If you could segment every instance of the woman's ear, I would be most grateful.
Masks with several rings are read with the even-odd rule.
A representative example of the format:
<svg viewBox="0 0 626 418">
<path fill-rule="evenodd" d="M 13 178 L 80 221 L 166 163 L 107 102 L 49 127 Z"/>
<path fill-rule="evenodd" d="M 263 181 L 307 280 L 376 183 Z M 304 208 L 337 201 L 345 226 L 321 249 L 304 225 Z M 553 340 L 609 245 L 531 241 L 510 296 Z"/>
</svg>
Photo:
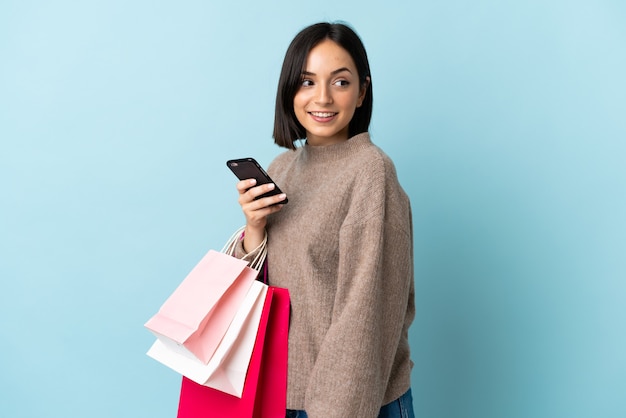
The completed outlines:
<svg viewBox="0 0 626 418">
<path fill-rule="evenodd" d="M 365 82 L 362 83 L 361 88 L 359 94 L 359 99 L 357 104 L 357 108 L 361 106 L 365 97 L 368 88 L 369 88 L 371 77 L 367 76 Z"/>
</svg>

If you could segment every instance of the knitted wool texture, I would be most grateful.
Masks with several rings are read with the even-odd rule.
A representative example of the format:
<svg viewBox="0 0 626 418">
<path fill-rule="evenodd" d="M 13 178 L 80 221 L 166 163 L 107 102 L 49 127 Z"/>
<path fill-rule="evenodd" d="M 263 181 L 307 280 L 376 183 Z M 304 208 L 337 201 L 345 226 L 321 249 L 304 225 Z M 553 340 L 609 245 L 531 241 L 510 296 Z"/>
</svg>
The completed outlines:
<svg viewBox="0 0 626 418">
<path fill-rule="evenodd" d="M 287 409 L 304 409 L 310 418 L 377 417 L 380 407 L 400 397 L 410 386 L 411 363 L 408 339 L 408 329 L 414 317 L 413 250 L 410 200 L 399 184 L 393 163 L 370 139 L 369 134 L 363 133 L 341 143 L 319 147 L 306 145 L 278 155 L 267 171 L 290 199 L 282 210 L 269 218 L 267 223 L 269 284 L 290 289 L 292 313 L 290 322 Z M 244 254 L 240 245 L 239 256 Z"/>
</svg>

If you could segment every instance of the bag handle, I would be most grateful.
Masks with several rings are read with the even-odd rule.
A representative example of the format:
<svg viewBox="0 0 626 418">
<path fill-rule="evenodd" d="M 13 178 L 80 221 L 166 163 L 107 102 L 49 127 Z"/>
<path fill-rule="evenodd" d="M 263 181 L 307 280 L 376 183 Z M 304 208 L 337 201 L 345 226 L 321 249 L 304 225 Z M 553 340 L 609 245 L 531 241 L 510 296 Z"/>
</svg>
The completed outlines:
<svg viewBox="0 0 626 418">
<path fill-rule="evenodd" d="M 257 253 L 249 265 L 253 270 L 260 271 L 266 259 L 267 253 L 267 232 L 266 232 L 262 241 L 256 248 L 245 255 L 242 259 L 246 260 L 249 255 Z M 245 229 L 245 225 L 235 231 L 229 239 L 222 250 L 223 253 L 234 256 L 238 241 L 242 238 Z"/>
</svg>

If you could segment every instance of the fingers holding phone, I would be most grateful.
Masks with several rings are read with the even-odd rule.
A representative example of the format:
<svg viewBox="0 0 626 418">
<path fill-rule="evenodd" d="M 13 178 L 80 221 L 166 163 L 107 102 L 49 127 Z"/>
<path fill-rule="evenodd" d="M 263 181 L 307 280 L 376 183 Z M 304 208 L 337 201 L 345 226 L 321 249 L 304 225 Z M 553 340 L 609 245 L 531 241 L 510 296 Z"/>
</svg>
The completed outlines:
<svg viewBox="0 0 626 418">
<path fill-rule="evenodd" d="M 237 183 L 237 187 L 239 194 L 239 202 L 242 206 L 250 204 L 252 208 L 257 210 L 273 206 L 277 206 L 282 207 L 287 201 L 286 194 L 279 190 L 274 183 L 265 183 L 257 186 L 257 181 L 254 179 L 246 179 Z"/>
<path fill-rule="evenodd" d="M 255 196 L 255 199 L 260 199 L 269 196 L 285 194 L 280 189 L 273 181 L 267 173 L 254 158 L 244 158 L 242 159 L 231 160 L 227 161 L 227 165 L 232 172 L 242 181 L 246 181 L 254 179 L 256 183 L 252 183 L 241 185 L 242 189 L 271 184 L 271 186 L 265 188 L 265 192 Z M 282 203 L 287 203 L 288 199 L 285 197 L 281 198 Z"/>
<path fill-rule="evenodd" d="M 287 197 L 273 181 L 261 166 L 252 158 L 245 158 L 236 160 L 228 160 L 227 165 L 231 170 L 241 181 L 237 183 L 237 189 L 239 193 L 239 201 L 247 220 L 247 225 L 255 229 L 260 229 L 265 227 L 267 216 L 280 210 L 288 201 Z"/>
<path fill-rule="evenodd" d="M 243 244 L 244 249 L 252 249 L 257 247 L 263 240 L 265 236 L 265 228 L 267 221 L 267 216 L 281 210 L 286 197 L 283 193 L 260 198 L 259 197 L 275 189 L 274 183 L 268 183 L 256 186 L 256 179 L 247 179 L 237 183 L 237 188 L 239 192 L 239 201 L 246 220 L 246 225 Z"/>
</svg>

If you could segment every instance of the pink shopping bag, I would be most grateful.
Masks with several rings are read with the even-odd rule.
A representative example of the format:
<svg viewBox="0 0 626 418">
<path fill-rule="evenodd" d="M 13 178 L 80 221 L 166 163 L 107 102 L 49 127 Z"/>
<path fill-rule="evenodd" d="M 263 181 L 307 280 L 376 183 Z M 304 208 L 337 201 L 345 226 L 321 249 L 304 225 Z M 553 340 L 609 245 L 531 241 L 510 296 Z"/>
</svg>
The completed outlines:
<svg viewBox="0 0 626 418">
<path fill-rule="evenodd" d="M 216 350 L 241 304 L 258 274 L 256 270 L 251 269 L 246 261 L 216 251 L 210 250 L 194 268 L 161 307 L 158 313 L 151 318 L 145 325 L 169 349 L 191 358 L 196 358 L 206 365 Z M 206 326 L 210 320 L 211 326 Z"/>
<path fill-rule="evenodd" d="M 289 315 L 290 309 L 288 289 L 270 287 L 267 293 L 259 328 L 246 379 L 242 397 L 238 398 L 217 390 L 196 383 L 183 377 L 177 418 L 284 418 L 286 409 L 287 359 Z"/>
<path fill-rule="evenodd" d="M 209 362 L 205 364 L 194 358 L 190 358 L 169 349 L 158 339 L 154 342 L 147 355 L 186 377 L 197 383 L 214 388 L 238 397 L 242 396 L 247 371 L 254 347 L 265 302 L 268 286 L 258 281 L 254 281 L 249 291 L 237 312 L 219 345 Z"/>
</svg>

